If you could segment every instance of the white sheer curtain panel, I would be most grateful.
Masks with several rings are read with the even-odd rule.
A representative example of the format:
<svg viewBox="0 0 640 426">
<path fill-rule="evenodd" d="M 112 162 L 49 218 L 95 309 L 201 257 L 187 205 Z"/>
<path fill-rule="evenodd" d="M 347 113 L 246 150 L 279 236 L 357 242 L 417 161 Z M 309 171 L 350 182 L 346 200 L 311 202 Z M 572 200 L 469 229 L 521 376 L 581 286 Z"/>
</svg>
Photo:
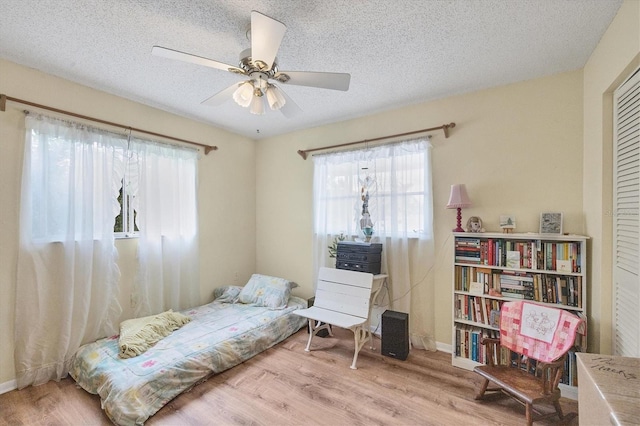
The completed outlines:
<svg viewBox="0 0 640 426">
<path fill-rule="evenodd" d="M 68 372 L 68 363 L 80 345 L 116 332 L 116 322 L 121 312 L 117 297 L 118 283 L 120 275 L 116 262 L 117 254 L 114 244 L 114 221 L 119 212 L 118 195 L 122 177 L 117 170 L 122 170 L 126 139 L 122 136 L 66 121 L 30 114 L 25 118 L 26 132 L 21 194 L 19 246 L 17 274 L 15 320 L 15 360 L 18 388 L 64 378 Z"/>
<path fill-rule="evenodd" d="M 136 213 L 136 223 L 139 229 L 138 256 L 138 276 L 133 290 L 135 316 L 139 317 L 158 313 L 170 309 L 178 310 L 197 305 L 200 301 L 199 280 L 197 202 L 197 169 L 198 151 L 132 138 L 130 146 L 130 164 L 126 173 L 136 172 L 137 180 L 129 179 L 130 185 L 127 189 L 133 197 L 133 206 Z"/>
<path fill-rule="evenodd" d="M 334 267 L 335 263 L 329 257 L 328 249 L 337 235 L 343 234 L 349 239 L 362 238 L 359 223 L 362 211 L 362 191 L 364 186 L 369 195 L 368 208 L 373 223 L 374 235 L 372 241 L 383 243 L 382 262 L 382 272 L 389 274 L 389 308 L 410 314 L 410 332 L 413 345 L 418 348 L 435 349 L 433 307 L 433 283 L 431 272 L 434 254 L 432 185 L 431 176 L 431 145 L 426 137 L 407 141 L 357 150 L 314 155 L 314 219 L 314 269 L 316 273 L 320 266 Z"/>
</svg>

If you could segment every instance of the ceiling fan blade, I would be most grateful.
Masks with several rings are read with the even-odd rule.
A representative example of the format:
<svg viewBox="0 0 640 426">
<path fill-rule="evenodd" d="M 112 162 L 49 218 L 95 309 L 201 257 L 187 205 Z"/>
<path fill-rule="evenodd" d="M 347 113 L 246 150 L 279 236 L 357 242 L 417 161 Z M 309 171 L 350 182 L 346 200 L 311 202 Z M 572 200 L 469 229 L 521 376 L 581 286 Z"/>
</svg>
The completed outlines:
<svg viewBox="0 0 640 426">
<path fill-rule="evenodd" d="M 286 101 L 284 105 L 280 109 L 281 113 L 288 118 L 293 118 L 297 116 L 302 113 L 302 109 L 280 88 L 278 88 Z"/>
<path fill-rule="evenodd" d="M 315 87 L 335 90 L 346 91 L 349 89 L 350 81 L 350 74 L 346 73 L 309 72 L 297 71 L 284 71 L 276 73 L 274 79 L 282 84 Z"/>
<path fill-rule="evenodd" d="M 235 73 L 245 74 L 244 70 L 234 66 L 195 55 L 159 46 L 153 46 L 152 50 L 152 54 L 156 56 L 192 63 Z"/>
<path fill-rule="evenodd" d="M 257 11 L 251 11 L 251 54 L 253 62 L 257 64 L 261 62 L 265 64 L 265 70 L 271 69 L 285 32 L 287 27 L 284 24 Z"/>
<path fill-rule="evenodd" d="M 232 95 L 241 83 L 234 83 L 234 84 L 206 99 L 200 104 L 211 106 L 218 106 L 230 99 L 232 99 Z"/>
</svg>

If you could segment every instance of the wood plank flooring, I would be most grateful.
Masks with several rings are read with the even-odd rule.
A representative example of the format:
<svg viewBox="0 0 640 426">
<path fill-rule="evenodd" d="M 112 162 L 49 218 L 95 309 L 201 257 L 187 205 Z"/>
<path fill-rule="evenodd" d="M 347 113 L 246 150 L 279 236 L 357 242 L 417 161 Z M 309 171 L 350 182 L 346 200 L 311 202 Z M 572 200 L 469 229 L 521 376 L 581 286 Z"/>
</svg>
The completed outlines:
<svg viewBox="0 0 640 426">
<path fill-rule="evenodd" d="M 349 369 L 353 352 L 353 337 L 350 331 L 336 329 L 334 338 L 315 338 L 311 353 L 303 352 L 308 334 L 302 330 L 277 346 L 232 369 L 215 376 L 177 397 L 147 421 L 147 425 L 463 425 L 519 425 L 524 423 L 524 408 L 510 398 L 489 402 L 475 402 L 474 397 L 480 378 L 476 374 L 450 366 L 450 354 L 412 350 L 407 361 L 400 361 L 380 355 L 380 340 L 374 339 L 376 350 L 372 351 L 366 346 L 360 353 L 357 370 Z M 99 397 L 88 393 L 76 386 L 72 379 L 67 379 L 0 395 L 0 425 L 109 425 L 110 421 L 101 410 Z M 577 401 L 561 399 L 564 412 L 577 412 Z M 558 418 L 535 423 L 541 425 L 559 424 Z M 575 418 L 570 424 L 578 425 Z"/>
</svg>

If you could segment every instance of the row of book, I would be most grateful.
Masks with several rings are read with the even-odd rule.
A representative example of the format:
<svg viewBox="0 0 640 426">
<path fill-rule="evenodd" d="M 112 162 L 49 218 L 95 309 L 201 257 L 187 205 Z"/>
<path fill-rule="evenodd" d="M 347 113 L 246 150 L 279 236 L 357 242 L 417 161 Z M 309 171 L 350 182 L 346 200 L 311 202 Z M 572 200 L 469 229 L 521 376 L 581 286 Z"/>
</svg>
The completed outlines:
<svg viewBox="0 0 640 426">
<path fill-rule="evenodd" d="M 569 351 L 566 358 L 564 368 L 563 375 L 560 382 L 570 386 L 578 386 L 577 364 L 576 351 Z"/>
<path fill-rule="evenodd" d="M 490 238 L 486 239 L 462 237 L 457 237 L 455 241 L 455 262 L 522 269 L 544 270 L 577 273 L 581 273 L 581 244 L 577 242 L 548 242 L 537 240 L 520 241 Z"/>
<path fill-rule="evenodd" d="M 499 328 L 500 314 L 500 307 L 501 301 L 482 297 L 472 296 L 461 294 L 454 294 L 454 307 L 455 305 L 454 314 L 455 318 L 474 322 L 486 325 L 495 328 Z"/>
<path fill-rule="evenodd" d="M 482 337 L 486 337 L 499 338 L 499 332 L 492 330 L 484 330 L 467 326 L 461 325 L 456 327 L 455 338 L 455 355 L 458 357 L 469 359 L 483 364 L 487 362 L 487 348 L 481 344 Z M 500 354 L 493 353 L 494 356 L 500 356 Z"/>
<path fill-rule="evenodd" d="M 583 290 L 582 276 L 568 275 L 552 275 L 511 271 L 495 271 L 488 268 L 456 265 L 454 269 L 454 290 L 468 292 L 477 295 L 490 295 L 519 299 L 532 300 L 547 303 L 560 304 L 568 306 L 582 308 Z"/>
</svg>

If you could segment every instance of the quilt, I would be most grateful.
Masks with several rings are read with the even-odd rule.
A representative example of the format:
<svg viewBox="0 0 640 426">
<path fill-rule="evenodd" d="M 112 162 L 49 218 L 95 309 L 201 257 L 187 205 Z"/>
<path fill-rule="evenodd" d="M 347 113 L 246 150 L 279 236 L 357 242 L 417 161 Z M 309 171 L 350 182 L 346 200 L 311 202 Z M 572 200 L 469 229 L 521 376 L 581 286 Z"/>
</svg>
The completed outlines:
<svg viewBox="0 0 640 426">
<path fill-rule="evenodd" d="M 559 358 L 573 346 L 576 332 L 583 322 L 579 317 L 565 310 L 523 301 L 504 302 L 501 309 L 500 332 L 500 344 L 511 350 L 526 355 L 531 358 L 544 362 L 552 362 Z"/>
<path fill-rule="evenodd" d="M 285 309 L 277 310 L 237 303 L 221 303 L 217 301 L 180 312 L 190 317 L 191 321 L 139 356 L 126 359 L 119 358 L 118 335 L 85 345 L 78 350 L 71 363 L 70 374 L 77 383 L 88 392 L 100 395 L 102 407 L 109 418 L 118 425 L 142 424 L 172 399 L 212 374 L 219 373 L 241 363 L 287 338 L 306 324 L 306 319 L 291 312 L 307 307 L 306 300 L 291 295 Z"/>
</svg>

